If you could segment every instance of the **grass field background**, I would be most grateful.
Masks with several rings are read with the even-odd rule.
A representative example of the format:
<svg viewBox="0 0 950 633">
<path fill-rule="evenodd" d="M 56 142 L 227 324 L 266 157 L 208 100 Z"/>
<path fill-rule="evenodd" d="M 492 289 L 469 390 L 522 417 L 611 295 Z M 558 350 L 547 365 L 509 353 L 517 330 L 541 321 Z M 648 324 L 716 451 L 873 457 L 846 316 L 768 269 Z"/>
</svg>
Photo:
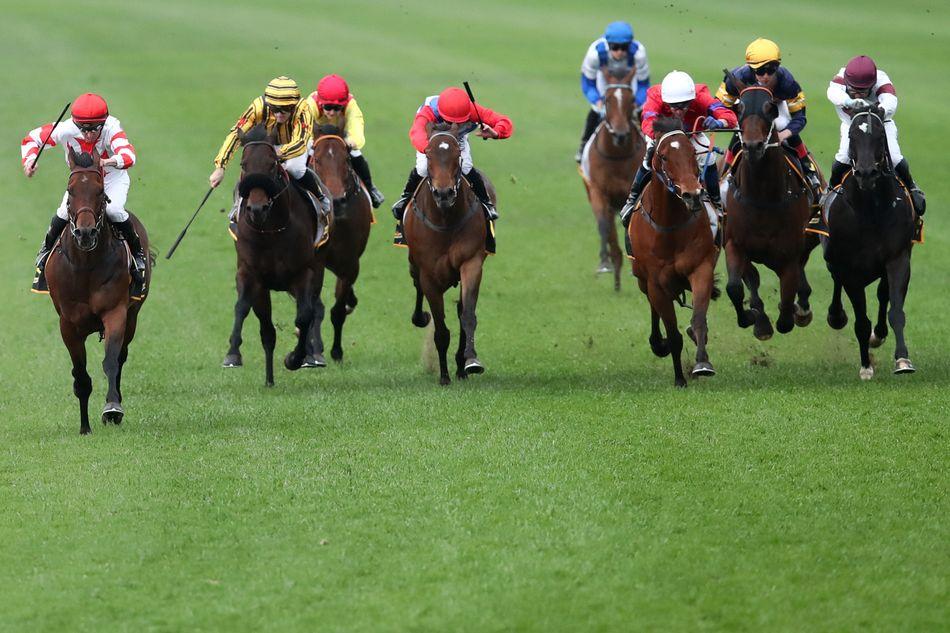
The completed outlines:
<svg viewBox="0 0 950 633">
<path fill-rule="evenodd" d="M 661 3 L 498 2 L 172 2 L 44 2 L 3 6 L 0 186 L 6 207 L 0 218 L 0 630 L 255 631 L 946 630 L 948 623 L 948 329 L 945 121 L 950 10 L 931 2 Z M 23 178 L 17 149 L 22 136 L 85 90 L 104 94 L 138 150 L 129 203 L 164 254 L 206 189 L 212 159 L 230 124 L 273 75 L 289 74 L 310 90 L 329 71 L 345 75 L 367 116 L 367 154 L 378 185 L 394 201 L 414 160 L 406 131 L 423 97 L 470 79 L 480 101 L 513 117 L 516 135 L 506 142 L 474 143 L 474 157 L 500 190 L 499 256 L 489 259 L 479 304 L 479 351 L 488 373 L 443 389 L 419 361 L 423 333 L 408 323 L 413 299 L 404 251 L 390 247 L 392 219 L 382 208 L 363 261 L 359 308 L 346 323 L 344 364 L 318 371 L 278 372 L 274 389 L 265 389 L 256 318 L 245 323 L 244 369 L 223 371 L 234 298 L 234 250 L 221 213 L 237 171 L 234 165 L 171 262 L 160 260 L 124 375 L 126 422 L 81 438 L 66 352 L 49 299 L 28 293 L 33 256 L 66 182 L 61 150 L 47 151 L 34 180 Z M 713 86 L 757 35 L 775 38 L 809 98 L 806 141 L 827 170 L 837 144 L 838 121 L 823 94 L 829 78 L 855 53 L 873 55 L 897 85 L 901 146 L 929 200 L 927 243 L 915 250 L 906 332 L 917 375 L 891 376 L 892 339 L 876 352 L 878 375 L 862 384 L 852 330 L 832 331 L 823 323 L 831 286 L 817 252 L 810 265 L 816 320 L 809 328 L 762 343 L 737 328 L 727 299 L 710 309 L 710 351 L 718 376 L 674 391 L 670 363 L 648 352 L 648 305 L 628 276 L 619 295 L 606 277 L 594 278 L 598 237 L 572 159 L 585 113 L 577 72 L 586 47 L 610 20 L 628 18 L 648 50 L 654 82 L 676 67 Z M 290 300 L 275 296 L 279 354 L 291 347 L 294 319 Z M 94 415 L 105 396 L 101 346 L 89 338 Z M 763 296 L 774 319 L 777 282 L 769 275 Z"/>
</svg>

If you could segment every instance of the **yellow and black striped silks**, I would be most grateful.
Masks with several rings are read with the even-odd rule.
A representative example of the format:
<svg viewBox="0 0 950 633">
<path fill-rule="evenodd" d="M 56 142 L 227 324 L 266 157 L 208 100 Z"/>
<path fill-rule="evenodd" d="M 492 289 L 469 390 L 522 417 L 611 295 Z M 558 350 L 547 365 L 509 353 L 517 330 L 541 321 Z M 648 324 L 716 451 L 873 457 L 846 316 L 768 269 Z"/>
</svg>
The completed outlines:
<svg viewBox="0 0 950 633">
<path fill-rule="evenodd" d="M 279 146 L 278 151 L 281 160 L 288 160 L 299 156 L 307 152 L 313 128 L 313 113 L 306 100 L 299 100 L 295 102 L 296 107 L 291 117 L 285 123 L 278 123 L 272 110 L 262 97 L 258 97 L 248 107 L 229 132 L 214 160 L 214 165 L 225 169 L 239 145 L 238 130 L 246 133 L 257 124 L 263 124 L 269 133 L 273 133 Z"/>
</svg>

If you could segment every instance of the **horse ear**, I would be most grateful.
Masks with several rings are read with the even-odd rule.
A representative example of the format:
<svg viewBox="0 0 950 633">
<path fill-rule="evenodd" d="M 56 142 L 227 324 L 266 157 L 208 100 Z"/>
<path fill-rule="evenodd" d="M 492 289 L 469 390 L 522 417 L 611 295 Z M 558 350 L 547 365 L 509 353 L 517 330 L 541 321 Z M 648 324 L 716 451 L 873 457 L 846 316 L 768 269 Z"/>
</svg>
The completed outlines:
<svg viewBox="0 0 950 633">
<path fill-rule="evenodd" d="M 99 167 L 99 160 L 101 155 L 94 146 L 91 153 L 92 159 L 92 167 Z"/>
<path fill-rule="evenodd" d="M 458 123 L 452 123 L 451 127 L 449 131 L 452 135 L 458 137 L 460 127 Z"/>
<path fill-rule="evenodd" d="M 75 151 L 71 145 L 67 145 L 67 158 L 69 166 L 71 170 L 75 167 L 76 157 Z"/>
<path fill-rule="evenodd" d="M 724 82 L 728 85 L 730 81 L 736 88 L 738 92 L 742 92 L 744 90 L 748 87 L 736 74 L 731 71 L 727 69 L 723 69 L 724 75 Z"/>
<path fill-rule="evenodd" d="M 637 66 L 633 66 L 628 72 L 621 80 L 621 83 L 625 84 L 629 84 L 632 82 L 637 71 Z"/>
<path fill-rule="evenodd" d="M 431 136 L 432 132 L 433 122 L 432 123 L 431 121 L 426 123 L 425 127 L 426 135 L 427 137 Z"/>
</svg>

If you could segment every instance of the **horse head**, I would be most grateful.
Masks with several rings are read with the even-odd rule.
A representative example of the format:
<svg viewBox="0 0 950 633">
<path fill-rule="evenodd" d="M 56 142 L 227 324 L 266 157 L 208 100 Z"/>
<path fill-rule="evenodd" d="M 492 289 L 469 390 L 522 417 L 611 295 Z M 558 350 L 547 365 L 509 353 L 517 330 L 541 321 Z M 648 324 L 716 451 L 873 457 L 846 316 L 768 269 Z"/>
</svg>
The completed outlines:
<svg viewBox="0 0 950 633">
<path fill-rule="evenodd" d="M 736 84 L 740 89 L 739 98 L 736 104 L 738 117 L 739 133 L 742 146 L 750 159 L 754 161 L 762 158 L 769 147 L 774 146 L 772 139 L 775 129 L 775 121 L 779 112 L 773 93 L 768 88 L 761 86 L 747 86 L 732 75 Z"/>
<path fill-rule="evenodd" d="M 70 145 L 67 152 L 70 172 L 67 188 L 67 209 L 71 232 L 79 248 L 84 251 L 90 251 L 96 248 L 105 213 L 106 197 L 104 191 L 104 180 L 99 165 L 100 154 L 94 149 L 91 154 L 83 152 L 77 154 Z"/>
<path fill-rule="evenodd" d="M 461 142 L 459 138 L 459 124 L 440 123 L 427 125 L 427 131 L 429 138 L 425 152 L 428 163 L 428 172 L 429 186 L 435 201 L 441 209 L 449 209 L 455 204 L 459 191 L 462 177 L 461 162 Z"/>
<path fill-rule="evenodd" d="M 877 104 L 859 110 L 853 114 L 849 130 L 850 154 L 854 176 L 860 189 L 868 191 L 882 174 L 889 170 L 883 110 Z"/>
<path fill-rule="evenodd" d="M 615 146 L 625 145 L 630 138 L 635 117 L 633 91 L 631 84 L 637 68 L 633 68 L 624 75 L 611 74 L 610 81 L 607 85 L 604 93 L 605 115 L 605 126 L 611 135 Z"/>
<path fill-rule="evenodd" d="M 692 212 L 698 212 L 701 208 L 701 187 L 699 170 L 692 141 L 684 131 L 682 121 L 675 118 L 659 118 L 654 121 L 653 131 L 659 135 L 651 165 L 655 175 L 670 193 L 681 199 Z"/>
<path fill-rule="evenodd" d="M 350 162 L 350 150 L 343 136 L 343 131 L 335 125 L 324 125 L 317 128 L 313 145 L 313 155 L 311 159 L 312 166 L 322 181 L 328 188 L 334 201 L 334 207 L 337 208 L 342 205 L 348 193 L 356 187 L 356 176 Z"/>
<path fill-rule="evenodd" d="M 267 222 L 274 201 L 287 186 L 280 183 L 284 178 L 274 139 L 262 125 L 257 125 L 246 133 L 238 130 L 238 137 L 243 147 L 241 162 L 241 176 L 239 182 L 239 194 L 245 201 L 251 222 L 259 226 Z"/>
</svg>

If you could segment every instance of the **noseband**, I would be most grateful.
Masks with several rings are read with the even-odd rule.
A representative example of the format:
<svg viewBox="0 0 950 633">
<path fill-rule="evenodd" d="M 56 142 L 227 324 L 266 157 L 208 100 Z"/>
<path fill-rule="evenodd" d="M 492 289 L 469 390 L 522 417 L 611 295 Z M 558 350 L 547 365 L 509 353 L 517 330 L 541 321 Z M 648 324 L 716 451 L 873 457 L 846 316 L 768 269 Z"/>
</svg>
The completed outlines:
<svg viewBox="0 0 950 633">
<path fill-rule="evenodd" d="M 430 144 L 433 139 L 440 136 L 445 136 L 453 140 L 459 148 L 459 167 L 452 190 L 453 196 L 457 196 L 460 188 L 462 176 L 461 162 L 462 162 L 460 142 L 456 136 L 448 132 L 437 132 L 429 137 Z M 427 178 L 430 190 L 435 198 L 435 188 L 431 176 Z"/>
</svg>

